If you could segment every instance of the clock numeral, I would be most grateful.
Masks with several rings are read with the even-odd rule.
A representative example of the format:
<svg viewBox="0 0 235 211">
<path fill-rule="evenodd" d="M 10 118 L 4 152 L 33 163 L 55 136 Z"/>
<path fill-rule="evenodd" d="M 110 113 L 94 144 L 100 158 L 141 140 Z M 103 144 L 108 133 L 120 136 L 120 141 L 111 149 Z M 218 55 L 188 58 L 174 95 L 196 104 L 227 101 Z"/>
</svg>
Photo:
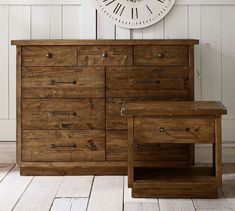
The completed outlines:
<svg viewBox="0 0 235 211">
<path fill-rule="evenodd" d="M 120 17 L 122 15 L 125 8 L 125 6 L 121 5 L 123 4 L 118 3 L 113 11 L 114 14 L 119 14 Z"/>
<path fill-rule="evenodd" d="M 156 0 L 162 3 L 164 3 L 166 1 L 164 0 Z"/>
<path fill-rule="evenodd" d="M 107 6 L 115 2 L 117 0 L 103 0 L 104 3 L 108 3 L 105 5 Z"/>
<path fill-rule="evenodd" d="M 137 20 L 139 18 L 138 9 L 136 8 L 132 8 L 131 11 L 131 15 L 132 19 L 136 18 Z"/>
<path fill-rule="evenodd" d="M 150 13 L 153 14 L 153 13 L 149 6 L 147 4 L 146 6 L 147 8 Z"/>
</svg>

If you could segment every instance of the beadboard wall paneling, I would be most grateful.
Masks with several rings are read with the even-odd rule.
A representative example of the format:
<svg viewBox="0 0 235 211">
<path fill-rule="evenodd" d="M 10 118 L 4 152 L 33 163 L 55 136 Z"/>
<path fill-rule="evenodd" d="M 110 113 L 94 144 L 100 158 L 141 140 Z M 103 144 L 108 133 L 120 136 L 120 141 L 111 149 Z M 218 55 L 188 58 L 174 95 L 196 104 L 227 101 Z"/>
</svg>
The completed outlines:
<svg viewBox="0 0 235 211">
<path fill-rule="evenodd" d="M 235 45 L 234 40 L 235 34 L 235 30 L 233 26 L 235 21 L 235 0 L 177 0 L 176 5 L 168 16 L 157 24 L 147 28 L 134 30 L 124 29 L 113 25 L 100 15 L 96 13 L 91 0 L 50 0 L 0 0 L 0 56 L 1 54 L 0 67 L 1 74 L 0 81 L 0 141 L 15 141 L 15 71 L 15 47 L 10 45 L 10 40 L 15 39 L 125 39 L 146 39 L 169 38 L 196 38 L 201 40 L 200 45 L 196 47 L 195 56 L 195 87 L 197 100 L 221 100 L 228 108 L 228 116 L 223 118 L 223 139 L 224 143 L 235 144 L 235 101 L 234 92 L 235 86 L 234 82 L 235 74 L 234 68 L 235 64 Z"/>
</svg>

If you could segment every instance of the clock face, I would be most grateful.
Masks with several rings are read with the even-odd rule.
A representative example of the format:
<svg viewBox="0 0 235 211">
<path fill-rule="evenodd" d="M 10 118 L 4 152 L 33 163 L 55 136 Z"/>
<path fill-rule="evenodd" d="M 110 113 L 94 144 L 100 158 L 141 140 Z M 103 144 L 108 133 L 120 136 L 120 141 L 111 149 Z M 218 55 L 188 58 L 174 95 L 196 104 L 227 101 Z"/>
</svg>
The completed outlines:
<svg viewBox="0 0 235 211">
<path fill-rule="evenodd" d="M 92 0 L 95 2 L 97 10 L 104 15 L 112 22 L 116 25 L 126 28 L 141 28 L 149 26 L 159 21 L 166 16 L 173 6 L 176 0 Z"/>
</svg>

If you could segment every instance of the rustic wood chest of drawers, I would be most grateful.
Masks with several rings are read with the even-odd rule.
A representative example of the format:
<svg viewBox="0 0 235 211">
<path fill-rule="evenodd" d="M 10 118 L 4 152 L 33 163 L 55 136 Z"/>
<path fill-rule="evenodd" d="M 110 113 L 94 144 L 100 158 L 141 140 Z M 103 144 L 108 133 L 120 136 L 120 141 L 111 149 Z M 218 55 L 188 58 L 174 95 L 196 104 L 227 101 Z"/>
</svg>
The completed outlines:
<svg viewBox="0 0 235 211">
<path fill-rule="evenodd" d="M 17 161 L 23 175 L 43 175 L 110 174 L 127 174 L 127 119 L 119 114 L 124 101 L 131 99 L 185 100 L 194 101 L 194 46 L 199 40 L 102 40 L 23 40 L 21 41 L 12 41 L 12 44 L 17 45 Z M 172 165 L 189 165 L 194 162 L 194 145 L 185 144 L 180 146 L 171 146 L 167 144 L 159 144 L 147 159 L 172 162 Z M 142 154 L 139 159 L 146 155 Z"/>
<path fill-rule="evenodd" d="M 203 198 L 214 198 L 218 197 L 218 191 L 221 187 L 222 183 L 222 153 L 221 130 L 221 116 L 227 113 L 226 109 L 220 102 L 162 102 L 150 100 L 135 100 L 127 103 L 124 113 L 128 118 L 128 147 L 129 151 L 128 162 L 128 184 L 132 189 L 132 193 L 133 197 L 144 197 Z M 163 143 L 178 145 L 191 143 L 198 144 L 212 144 L 212 149 L 213 159 L 210 166 L 181 166 L 176 167 L 171 165 L 163 166 L 157 162 L 153 163 L 143 158 L 140 160 L 138 155 L 144 152 L 154 151 L 154 146 Z"/>
</svg>

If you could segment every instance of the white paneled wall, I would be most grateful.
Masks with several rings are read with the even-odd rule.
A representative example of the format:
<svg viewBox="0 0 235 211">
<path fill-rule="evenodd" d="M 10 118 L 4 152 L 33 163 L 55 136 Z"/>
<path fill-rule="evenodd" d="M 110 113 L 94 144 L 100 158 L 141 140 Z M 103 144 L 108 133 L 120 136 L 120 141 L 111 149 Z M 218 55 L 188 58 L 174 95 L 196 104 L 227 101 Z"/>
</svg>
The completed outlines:
<svg viewBox="0 0 235 211">
<path fill-rule="evenodd" d="M 15 141 L 15 87 L 16 83 L 15 78 L 15 47 L 10 45 L 11 39 L 142 39 L 173 38 L 196 38 L 200 39 L 200 45 L 196 47 L 195 58 L 195 76 L 196 80 L 195 84 L 197 100 L 218 100 L 223 102 L 228 108 L 228 115 L 223 118 L 223 140 L 226 146 L 235 148 L 235 43 L 234 39 L 235 35 L 235 0 L 176 0 L 176 5 L 167 17 L 157 24 L 144 29 L 130 30 L 117 27 L 110 23 L 102 16 L 97 14 L 92 4 L 91 0 L 54 0 L 49 1 L 43 0 L 0 0 L 0 140 L 7 141 Z"/>
</svg>

